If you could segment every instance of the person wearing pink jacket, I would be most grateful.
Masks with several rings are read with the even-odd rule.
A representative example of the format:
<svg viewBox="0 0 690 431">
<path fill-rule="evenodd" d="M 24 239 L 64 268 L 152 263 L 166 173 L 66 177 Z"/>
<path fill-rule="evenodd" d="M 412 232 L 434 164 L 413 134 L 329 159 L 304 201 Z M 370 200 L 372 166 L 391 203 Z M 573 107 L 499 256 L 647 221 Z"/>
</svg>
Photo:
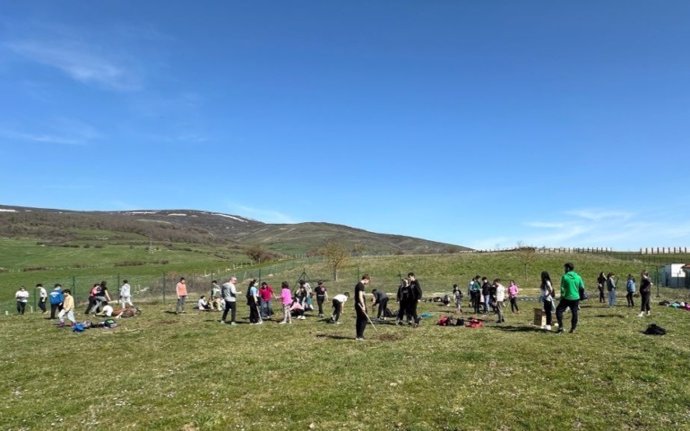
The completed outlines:
<svg viewBox="0 0 690 431">
<path fill-rule="evenodd" d="M 519 287 L 515 282 L 514 280 L 510 280 L 510 283 L 508 288 L 508 292 L 511 308 L 511 312 L 513 313 L 518 312 L 519 314 L 519 309 L 517 303 L 517 296 L 519 292 Z"/>
<path fill-rule="evenodd" d="M 291 312 L 291 306 L 293 301 L 292 296 L 288 282 L 283 281 L 281 285 L 281 292 L 280 296 L 283 309 L 284 316 L 280 324 L 292 323 Z"/>
</svg>

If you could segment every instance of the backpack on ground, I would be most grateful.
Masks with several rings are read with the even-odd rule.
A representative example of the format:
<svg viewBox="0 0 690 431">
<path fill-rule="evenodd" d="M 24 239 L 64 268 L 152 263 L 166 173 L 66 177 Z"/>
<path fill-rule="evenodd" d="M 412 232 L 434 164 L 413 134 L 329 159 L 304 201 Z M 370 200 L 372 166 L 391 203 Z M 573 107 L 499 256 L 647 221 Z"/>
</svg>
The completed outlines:
<svg viewBox="0 0 690 431">
<path fill-rule="evenodd" d="M 396 315 L 388 308 L 387 307 L 384 311 L 384 317 L 389 318 L 396 317 Z"/>
<path fill-rule="evenodd" d="M 75 323 L 72 328 L 73 332 L 83 332 L 86 328 L 84 324 L 82 323 Z"/>
<path fill-rule="evenodd" d="M 644 334 L 651 335 L 665 335 L 667 331 L 663 328 L 659 326 L 654 323 L 651 323 L 644 332 Z"/>
</svg>

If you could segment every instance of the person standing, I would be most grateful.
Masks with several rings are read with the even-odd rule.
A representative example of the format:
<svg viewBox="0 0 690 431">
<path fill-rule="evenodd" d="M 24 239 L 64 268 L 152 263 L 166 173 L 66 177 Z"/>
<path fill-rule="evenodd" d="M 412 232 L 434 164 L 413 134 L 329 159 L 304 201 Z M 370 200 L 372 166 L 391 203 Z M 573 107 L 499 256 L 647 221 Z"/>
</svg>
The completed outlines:
<svg viewBox="0 0 690 431">
<path fill-rule="evenodd" d="M 504 314 L 504 305 L 506 290 L 505 286 L 502 285 L 500 279 L 495 279 L 493 283 L 495 290 L 495 310 L 498 318 L 496 323 L 505 323 Z"/>
<path fill-rule="evenodd" d="M 228 312 L 231 311 L 231 318 L 230 325 L 236 325 L 236 298 L 238 293 L 236 288 L 237 278 L 233 275 L 227 282 L 223 284 L 221 290 L 221 294 L 224 300 L 224 311 L 220 323 L 223 324 L 227 323 L 226 320 Z"/>
<path fill-rule="evenodd" d="M 650 307 L 652 283 L 648 273 L 646 270 L 641 273 L 640 296 L 641 294 L 641 311 L 637 317 L 642 317 L 646 314 L 648 317 L 651 313 L 651 309 Z"/>
<path fill-rule="evenodd" d="M 76 320 L 74 314 L 74 310 L 75 306 L 74 299 L 71 294 L 71 290 L 67 288 L 64 292 L 64 298 L 63 307 L 58 316 L 59 320 L 59 325 L 64 327 L 64 320 L 66 315 L 68 320 L 72 323 L 72 325 L 76 324 Z"/>
<path fill-rule="evenodd" d="M 373 298 L 373 302 L 372 306 L 378 306 L 377 316 L 377 320 L 381 320 L 386 321 L 386 315 L 385 311 L 387 308 L 387 304 L 389 300 L 388 296 L 385 292 L 381 290 L 373 289 L 372 292 Z"/>
<path fill-rule="evenodd" d="M 48 294 L 46 290 L 43 286 L 43 285 L 39 283 L 36 287 L 38 291 L 39 299 L 38 305 L 42 312 L 44 315 L 47 311 L 47 306 Z"/>
<path fill-rule="evenodd" d="M 250 317 L 249 315 L 250 324 L 260 324 L 264 322 L 260 319 L 259 310 L 259 294 L 257 286 L 257 279 L 252 279 L 249 284 L 247 294 L 247 304 L 250 309 Z"/>
<path fill-rule="evenodd" d="M 481 287 L 480 282 L 481 276 L 477 275 L 470 281 L 468 289 L 470 296 L 471 304 L 475 314 L 479 314 L 480 310 L 480 305 Z"/>
<path fill-rule="evenodd" d="M 411 318 L 409 314 L 409 310 L 410 308 L 409 304 L 412 299 L 412 290 L 410 286 L 410 282 L 408 278 L 403 278 L 397 292 L 397 301 L 399 304 L 399 308 L 396 321 L 398 325 L 403 325 L 403 317 L 406 317 L 408 324 L 411 324 Z"/>
<path fill-rule="evenodd" d="M 273 314 L 271 303 L 274 297 L 274 293 L 272 287 L 266 282 L 262 282 L 259 290 L 260 302 L 261 319 L 264 320 L 270 319 Z"/>
<path fill-rule="evenodd" d="M 456 309 L 458 311 L 462 314 L 462 300 L 463 294 L 461 290 L 457 284 L 453 284 L 453 295 L 455 303 Z"/>
<path fill-rule="evenodd" d="M 550 331 L 552 323 L 552 314 L 554 302 L 554 292 L 551 281 L 549 273 L 544 270 L 541 274 L 541 283 L 540 287 L 544 310 L 546 317 L 546 323 L 545 330 Z"/>
<path fill-rule="evenodd" d="M 633 306 L 634 308 L 634 302 L 633 295 L 634 295 L 636 291 L 636 287 L 635 278 L 631 275 L 633 274 L 628 274 L 626 285 L 626 294 L 627 306 L 632 308 Z"/>
<path fill-rule="evenodd" d="M 316 295 L 318 310 L 318 317 L 322 318 L 324 317 L 323 306 L 324 302 L 328 300 L 328 296 L 326 287 L 324 285 L 323 281 L 319 280 L 317 286 L 314 290 Z"/>
<path fill-rule="evenodd" d="M 517 298 L 519 291 L 519 287 L 514 280 L 510 280 L 508 291 L 509 298 L 511 307 L 511 313 L 515 313 L 515 312 L 519 313 L 519 309 L 517 303 Z"/>
<path fill-rule="evenodd" d="M 134 307 L 131 298 L 131 287 L 127 279 L 123 280 L 123 284 L 120 288 L 119 294 L 121 307 L 125 309 L 128 303 L 130 307 Z"/>
<path fill-rule="evenodd" d="M 281 284 L 281 301 L 283 312 L 283 319 L 279 324 L 292 324 L 291 308 L 293 301 L 292 294 L 290 290 L 290 287 L 287 281 L 283 281 Z"/>
<path fill-rule="evenodd" d="M 570 333 L 575 332 L 578 321 L 579 301 L 580 297 L 579 294 L 580 288 L 584 288 L 584 283 L 579 275 L 574 270 L 574 265 L 569 262 L 564 264 L 564 274 L 561 279 L 561 283 L 560 287 L 561 295 L 560 301 L 556 309 L 556 313 L 557 321 L 559 326 L 558 333 L 563 333 L 563 312 L 568 308 L 570 309 L 572 316 Z"/>
<path fill-rule="evenodd" d="M 421 286 L 414 273 L 408 273 L 408 278 L 410 281 L 410 285 L 412 292 L 412 299 L 409 304 L 409 309 L 408 313 L 413 322 L 413 324 L 415 327 L 419 326 L 419 322 L 420 320 L 417 313 L 418 302 L 422 299 L 423 295 Z"/>
<path fill-rule="evenodd" d="M 29 296 L 29 292 L 22 285 L 15 295 L 16 303 L 16 308 L 19 315 L 24 315 L 26 306 Z"/>
<path fill-rule="evenodd" d="M 361 278 L 360 282 L 357 283 L 354 289 L 355 298 L 354 298 L 356 314 L 356 340 L 360 341 L 364 341 L 364 334 L 368 319 L 365 298 L 365 287 L 369 284 L 370 278 L 368 274 L 364 274 Z"/>
<path fill-rule="evenodd" d="M 56 313 L 62 309 L 62 305 L 64 298 L 61 285 L 59 284 L 55 284 L 54 289 L 50 292 L 49 296 L 49 300 L 51 305 L 51 314 L 50 319 L 56 319 Z"/>
<path fill-rule="evenodd" d="M 608 293 L 608 307 L 616 307 L 616 285 L 615 274 L 611 272 L 607 273 L 606 286 Z"/>
<path fill-rule="evenodd" d="M 481 287 L 481 295 L 480 302 L 483 309 L 483 313 L 487 314 L 490 307 L 491 301 L 491 293 L 492 283 L 490 283 L 487 277 L 482 277 L 481 282 L 482 282 Z"/>
<path fill-rule="evenodd" d="M 607 279 L 603 272 L 600 272 L 600 273 L 597 279 L 597 286 L 599 293 L 599 303 L 605 303 L 605 297 L 604 293 L 606 281 Z"/>
<path fill-rule="evenodd" d="M 185 313 L 184 309 L 186 298 L 188 294 L 186 285 L 186 281 L 184 277 L 181 277 L 179 281 L 176 286 L 176 293 L 177 297 L 176 314 Z"/>
</svg>

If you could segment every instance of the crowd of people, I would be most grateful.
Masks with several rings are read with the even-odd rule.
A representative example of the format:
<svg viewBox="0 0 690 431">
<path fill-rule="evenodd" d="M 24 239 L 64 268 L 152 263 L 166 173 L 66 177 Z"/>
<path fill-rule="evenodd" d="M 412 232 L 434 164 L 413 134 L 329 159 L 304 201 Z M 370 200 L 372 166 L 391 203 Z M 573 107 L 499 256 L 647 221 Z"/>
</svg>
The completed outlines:
<svg viewBox="0 0 690 431">
<path fill-rule="evenodd" d="M 125 279 L 119 290 L 119 300 L 115 303 L 121 305 L 117 309 L 111 306 L 112 300 L 108 291 L 106 280 L 93 285 L 89 292 L 87 306 L 83 314 L 87 316 L 100 316 L 120 318 L 125 317 L 133 317 L 141 312 L 132 304 L 131 287 Z M 60 283 L 56 283 L 50 292 L 40 283 L 35 286 L 38 297 L 38 306 L 42 314 L 50 314 L 48 319 L 53 320 L 57 319 L 60 326 L 65 326 L 65 319 L 75 325 L 75 300 L 70 289 L 64 289 Z M 18 314 L 23 315 L 30 297 L 29 293 L 23 285 L 15 294 Z M 47 307 L 50 303 L 50 313 Z"/>
<path fill-rule="evenodd" d="M 280 291 L 276 293 L 269 283 L 251 279 L 244 292 L 250 324 L 257 325 L 274 318 L 273 302 L 278 300 L 282 314 L 279 324 L 291 324 L 293 319 L 306 320 L 308 312 L 318 307 L 318 317 L 335 324 L 340 324 L 345 304 L 351 296 L 349 292 L 335 294 L 331 300 L 331 314 L 325 319 L 324 305 L 329 301 L 328 289 L 321 279 L 313 289 L 308 281 L 300 280 L 293 291 L 288 282 L 281 282 Z M 545 316 L 544 330 L 551 331 L 555 312 L 559 333 L 564 331 L 563 316 L 567 309 L 571 314 L 570 332 L 576 332 L 581 300 L 587 299 L 584 282 L 572 263 L 564 263 L 564 273 L 560 280 L 560 299 L 556 305 L 556 292 L 548 272 L 541 272 L 540 298 Z M 468 282 L 467 293 L 472 312 L 476 315 L 494 313 L 497 325 L 505 322 L 505 301 L 509 301 L 511 313 L 520 313 L 518 301 L 520 288 L 515 280 L 509 280 L 507 288 L 498 277 L 493 280 L 477 275 Z M 421 323 L 416 309 L 423 296 L 421 285 L 414 273 L 410 272 L 400 282 L 395 297 L 398 307 L 397 313 L 390 311 L 388 294 L 380 288 L 370 291 L 372 306 L 377 308 L 375 320 L 382 322 L 394 317 L 396 325 L 408 325 L 416 327 Z M 112 317 L 130 317 L 139 313 L 132 301 L 131 285 L 125 279 L 119 289 L 117 304 L 121 307 L 115 310 L 106 282 L 95 283 L 90 290 L 84 315 Z M 212 281 L 209 296 L 201 295 L 196 304 L 197 311 L 222 311 L 221 324 L 237 325 L 237 303 L 241 293 L 237 286 L 238 278 L 233 276 L 220 286 L 217 280 Z M 50 304 L 50 319 L 58 319 L 62 325 L 67 320 L 75 324 L 75 302 L 70 290 L 57 283 L 49 293 L 41 284 L 37 284 L 38 305 L 42 313 L 49 313 L 46 305 Z M 365 274 L 354 288 L 354 304 L 356 319 L 356 339 L 362 340 L 367 323 L 373 323 L 365 299 L 370 277 Z M 616 306 L 618 280 L 613 272 L 601 272 L 596 280 L 600 302 L 612 307 Z M 652 283 L 647 270 L 640 274 L 641 317 L 651 315 L 650 299 Z M 176 286 L 176 314 L 184 313 L 188 293 L 185 280 L 182 276 Z M 454 303 L 456 310 L 462 314 L 463 291 L 454 283 L 452 295 L 444 295 L 441 302 L 449 306 Z M 626 284 L 627 307 L 633 307 L 638 284 L 632 274 L 628 274 Z M 18 314 L 24 315 L 30 293 L 22 286 L 15 294 Z"/>
</svg>

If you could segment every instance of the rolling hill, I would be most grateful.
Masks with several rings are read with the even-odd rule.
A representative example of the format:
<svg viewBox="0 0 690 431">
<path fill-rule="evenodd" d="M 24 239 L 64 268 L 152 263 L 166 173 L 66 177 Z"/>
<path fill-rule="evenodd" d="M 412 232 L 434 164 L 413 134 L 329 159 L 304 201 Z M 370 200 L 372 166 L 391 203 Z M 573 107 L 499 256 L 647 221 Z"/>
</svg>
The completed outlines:
<svg viewBox="0 0 690 431">
<path fill-rule="evenodd" d="M 52 244 L 89 243 L 141 244 L 150 243 L 180 243 L 210 245 L 220 245 L 238 250 L 257 245 L 275 253 L 287 255 L 300 255 L 314 253 L 326 240 L 340 240 L 353 250 L 368 254 L 415 254 L 456 252 L 470 250 L 465 247 L 399 235 L 381 234 L 342 225 L 317 222 L 290 224 L 268 224 L 240 216 L 220 213 L 194 210 L 80 211 L 32 208 L 0 205 L 0 237 L 30 239 Z"/>
</svg>

